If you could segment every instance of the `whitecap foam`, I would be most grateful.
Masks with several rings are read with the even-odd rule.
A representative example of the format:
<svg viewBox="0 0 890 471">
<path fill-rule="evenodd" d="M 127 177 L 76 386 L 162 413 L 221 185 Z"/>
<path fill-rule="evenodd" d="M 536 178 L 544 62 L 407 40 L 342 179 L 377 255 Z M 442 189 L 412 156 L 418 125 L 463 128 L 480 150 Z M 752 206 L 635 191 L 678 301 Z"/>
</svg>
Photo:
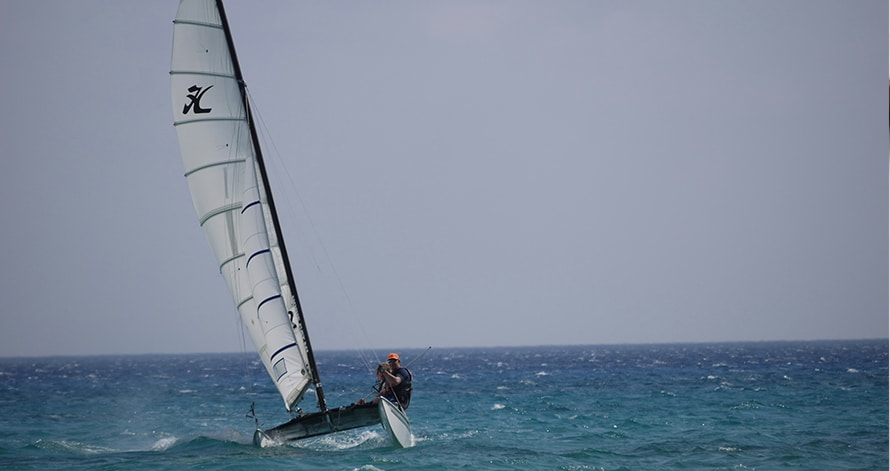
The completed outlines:
<svg viewBox="0 0 890 471">
<path fill-rule="evenodd" d="M 43 449 L 61 451 L 66 453 L 83 454 L 93 454 L 110 453 L 119 451 L 111 448 L 89 445 L 75 441 L 63 440 L 59 441 L 38 439 L 35 444 L 38 447 Z"/>
<path fill-rule="evenodd" d="M 491 408 L 491 410 L 500 410 L 505 408 L 506 406 L 503 404 L 495 403 Z"/>
<path fill-rule="evenodd" d="M 354 431 L 345 431 L 340 433 L 327 435 L 291 442 L 287 444 L 297 448 L 303 448 L 317 451 L 334 450 L 342 450 L 360 447 L 366 444 L 370 444 L 376 446 L 385 439 L 381 434 L 373 430 L 359 430 Z"/>
<path fill-rule="evenodd" d="M 165 437 L 158 440 L 152 447 L 152 451 L 164 451 L 168 449 L 174 445 L 177 441 L 176 437 Z"/>
</svg>

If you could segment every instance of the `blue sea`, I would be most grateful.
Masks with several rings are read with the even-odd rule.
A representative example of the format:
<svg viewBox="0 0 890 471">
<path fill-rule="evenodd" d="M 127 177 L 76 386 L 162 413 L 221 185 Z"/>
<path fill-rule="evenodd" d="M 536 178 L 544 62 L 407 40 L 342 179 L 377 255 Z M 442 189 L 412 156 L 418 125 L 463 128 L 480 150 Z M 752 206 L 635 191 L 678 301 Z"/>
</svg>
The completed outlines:
<svg viewBox="0 0 890 471">
<path fill-rule="evenodd" d="M 0 358 L 0 469 L 70 470 L 75 469 L 274 469 L 331 470 L 560 469 L 564 470 L 739 469 L 888 469 L 888 340 L 497 348 L 409 350 L 399 352 L 415 374 L 414 395 L 409 411 L 417 446 L 397 450 L 380 427 L 371 427 L 263 449 L 251 445 L 254 420 L 245 416 L 253 402 L 262 426 L 270 428 L 289 418 L 254 354 L 216 354 L 25 358 Z M 357 352 L 316 352 L 330 405 L 347 405 L 371 392 L 372 378 Z M 304 402 L 308 413 L 315 401 L 311 392 Z"/>
</svg>

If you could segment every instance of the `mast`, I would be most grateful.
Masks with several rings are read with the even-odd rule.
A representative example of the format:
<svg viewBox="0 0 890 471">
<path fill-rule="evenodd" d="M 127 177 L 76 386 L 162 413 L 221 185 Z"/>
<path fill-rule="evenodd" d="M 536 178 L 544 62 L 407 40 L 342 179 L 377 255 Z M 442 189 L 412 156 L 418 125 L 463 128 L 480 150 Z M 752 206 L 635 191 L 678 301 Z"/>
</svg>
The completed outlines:
<svg viewBox="0 0 890 471">
<path fill-rule="evenodd" d="M 281 253 L 289 288 L 294 298 L 298 320 L 297 324 L 307 348 L 307 359 L 309 363 L 312 383 L 315 387 L 319 409 L 324 413 L 328 410 L 324 393 L 317 367 L 294 278 L 286 248 L 265 166 L 264 161 L 246 91 L 246 85 L 241 71 L 229 25 L 222 0 L 215 0 L 225 35 L 241 97 L 245 105 L 252 144 L 263 184 L 267 203 L 269 207 L 279 249 Z"/>
</svg>

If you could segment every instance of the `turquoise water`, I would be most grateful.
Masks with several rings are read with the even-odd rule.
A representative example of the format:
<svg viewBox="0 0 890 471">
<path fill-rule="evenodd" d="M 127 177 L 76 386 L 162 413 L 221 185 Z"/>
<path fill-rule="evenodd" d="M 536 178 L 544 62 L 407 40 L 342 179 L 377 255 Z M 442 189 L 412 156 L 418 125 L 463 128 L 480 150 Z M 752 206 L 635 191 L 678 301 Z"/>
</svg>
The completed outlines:
<svg viewBox="0 0 890 471">
<path fill-rule="evenodd" d="M 641 469 L 888 469 L 888 342 L 855 341 L 460 349 L 435 348 L 410 367 L 415 374 L 415 392 L 409 412 L 418 444 L 412 449 L 395 449 L 381 428 L 368 428 L 262 450 L 251 445 L 253 420 L 244 416 L 253 401 L 263 426 L 272 427 L 288 418 L 259 364 L 247 354 L 0 359 L 0 469 L 307 469 L 311 470 L 496 469 L 636 470 Z M 371 377 L 355 352 L 317 352 L 330 405 L 350 404 L 370 391 Z M 401 351 L 405 364 L 421 351 Z M 310 394 L 304 403 L 309 411 L 315 398 Z"/>
</svg>

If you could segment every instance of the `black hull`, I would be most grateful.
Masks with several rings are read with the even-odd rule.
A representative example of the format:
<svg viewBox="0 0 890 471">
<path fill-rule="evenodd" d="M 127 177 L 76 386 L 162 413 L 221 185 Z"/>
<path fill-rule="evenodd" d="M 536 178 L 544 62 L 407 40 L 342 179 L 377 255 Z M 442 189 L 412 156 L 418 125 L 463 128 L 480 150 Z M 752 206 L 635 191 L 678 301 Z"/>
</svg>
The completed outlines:
<svg viewBox="0 0 890 471">
<path fill-rule="evenodd" d="M 286 442 L 358 428 L 380 424 L 381 421 L 377 406 L 373 404 L 355 404 L 322 412 L 306 414 L 273 428 L 263 431 L 257 430 L 254 436 L 254 444 L 261 447 L 263 438 L 278 442 Z"/>
</svg>

